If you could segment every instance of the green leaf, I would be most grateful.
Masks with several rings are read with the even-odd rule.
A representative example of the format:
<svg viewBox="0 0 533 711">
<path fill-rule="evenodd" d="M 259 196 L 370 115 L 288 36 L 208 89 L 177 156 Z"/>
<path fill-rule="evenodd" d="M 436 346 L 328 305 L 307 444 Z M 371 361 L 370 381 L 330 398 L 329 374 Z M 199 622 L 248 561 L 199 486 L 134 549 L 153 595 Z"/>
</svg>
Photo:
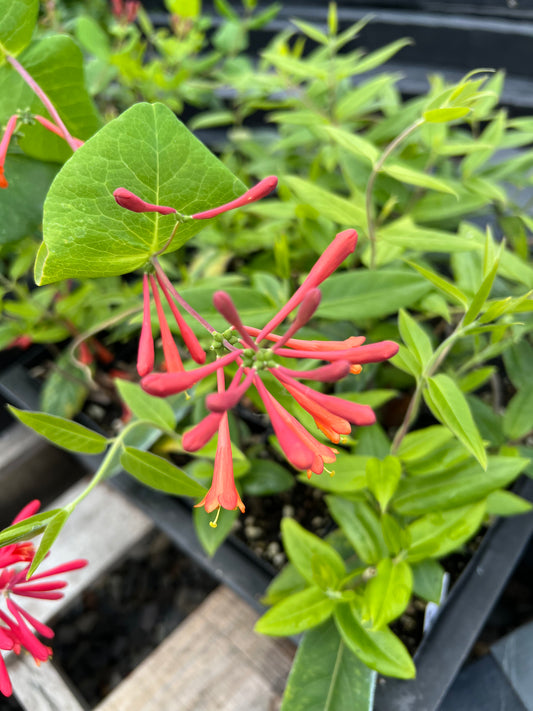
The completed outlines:
<svg viewBox="0 0 533 711">
<path fill-rule="evenodd" d="M 98 116 L 84 84 L 83 56 L 78 46 L 67 34 L 49 36 L 31 44 L 18 58 L 21 64 L 41 87 L 55 107 L 70 133 L 75 137 L 84 140 L 93 135 L 100 125 Z M 0 68 L 0 93 L 2 100 L 0 107 L 0 122 L 5 123 L 9 117 L 20 109 L 25 110 L 29 108 L 32 113 L 51 118 L 40 100 L 33 91 L 12 67 L 6 64 Z M 64 162 L 72 155 L 72 150 L 65 141 L 36 122 L 32 125 L 23 125 L 20 130 L 21 136 L 18 140 L 18 145 L 28 155 L 43 161 Z"/>
<path fill-rule="evenodd" d="M 403 216 L 383 226 L 378 228 L 377 239 L 386 242 L 392 246 L 424 252 L 460 252 L 476 250 L 480 251 L 480 246 L 476 241 L 467 239 L 463 236 L 457 235 L 450 232 L 417 225 L 410 216 Z"/>
<path fill-rule="evenodd" d="M 357 134 L 351 133 L 343 129 L 338 128 L 334 126 L 324 126 L 322 130 L 338 145 L 354 155 L 358 157 L 363 157 L 373 163 L 379 158 L 380 152 L 374 145 Z"/>
<path fill-rule="evenodd" d="M 400 460 L 396 457 L 392 456 L 388 456 L 382 461 L 376 458 L 370 458 L 367 463 L 366 468 L 366 475 L 368 487 L 380 505 L 381 511 L 385 513 L 388 503 L 394 494 L 400 481 L 402 472 Z"/>
<path fill-rule="evenodd" d="M 281 532 L 284 549 L 289 559 L 309 583 L 313 584 L 316 580 L 316 571 L 313 567 L 313 560 L 319 560 L 329 568 L 332 578 L 332 587 L 345 575 L 346 569 L 341 557 L 329 544 L 300 526 L 294 519 L 284 518 L 281 523 Z"/>
<path fill-rule="evenodd" d="M 261 617 L 257 622 L 254 629 L 258 633 L 275 636 L 288 636 L 302 632 L 320 624 L 330 617 L 336 605 L 336 601 L 326 596 L 324 592 L 317 587 L 311 587 L 303 591 L 296 593 L 276 604 Z"/>
<path fill-rule="evenodd" d="M 284 175 L 281 182 L 286 185 L 294 193 L 301 203 L 309 205 L 321 215 L 341 225 L 348 226 L 358 225 L 365 229 L 366 223 L 366 212 L 364 206 L 364 199 L 362 195 L 356 201 L 347 199 L 325 189 L 312 182 L 296 176 Z"/>
<path fill-rule="evenodd" d="M 411 546 L 407 558 L 408 562 L 418 562 L 427 558 L 440 558 L 457 549 L 474 535 L 482 523 L 486 510 L 486 505 L 484 501 L 472 505 L 461 507 L 447 511 L 427 514 L 417 519 L 408 526 L 411 536 Z"/>
<path fill-rule="evenodd" d="M 407 650 L 402 643 L 389 629 L 374 630 L 364 626 L 354 605 L 339 604 L 335 612 L 335 621 L 343 639 L 352 652 L 368 666 L 384 675 L 406 679 L 414 678 L 416 671 L 412 660 Z"/>
<path fill-rule="evenodd" d="M 503 418 L 503 426 L 505 434 L 511 439 L 520 439 L 524 437 L 533 430 L 533 383 L 528 383 L 513 396 L 509 403 Z"/>
<path fill-rule="evenodd" d="M 533 507 L 532 503 L 510 491 L 502 490 L 493 491 L 487 498 L 486 509 L 487 514 L 499 516 L 509 516 L 522 514 L 531 511 Z"/>
<path fill-rule="evenodd" d="M 448 427 L 463 444 L 476 458 L 485 470 L 487 465 L 487 456 L 481 437 L 472 417 L 468 404 L 464 395 L 453 380 L 445 374 L 439 374 L 427 380 L 428 387 L 423 394 L 425 401 L 436 418 Z"/>
<path fill-rule="evenodd" d="M 466 308 L 468 305 L 468 300 L 466 295 L 459 289 L 451 283 L 433 272 L 409 261 L 407 263 L 433 284 L 441 291 L 454 301 L 462 305 Z"/>
<path fill-rule="evenodd" d="M 393 556 L 397 556 L 399 553 L 408 549 L 410 544 L 410 536 L 406 528 L 402 527 L 394 516 L 387 513 L 381 515 L 380 522 L 384 541 L 389 553 Z"/>
<path fill-rule="evenodd" d="M 126 447 L 121 456 L 120 462 L 126 471 L 144 484 L 158 490 L 177 496 L 189 496 L 194 497 L 203 496 L 207 489 L 189 477 L 180 469 L 165 459 L 149 452 L 142 451 L 132 447 Z"/>
<path fill-rule="evenodd" d="M 499 254 L 494 261 L 492 268 L 484 279 L 478 290 L 474 296 L 470 305 L 465 315 L 463 323 L 465 326 L 473 322 L 483 308 L 492 288 L 499 264 Z"/>
<path fill-rule="evenodd" d="M 88 15 L 81 15 L 76 19 L 75 30 L 75 34 L 76 38 L 83 48 L 95 56 L 104 61 L 109 62 L 111 50 L 109 39 L 106 33 L 96 21 Z"/>
<path fill-rule="evenodd" d="M 0 0 L 0 51 L 4 54 L 11 54 L 16 55 L 21 51 L 30 43 L 37 20 L 39 7 L 39 0 Z"/>
<path fill-rule="evenodd" d="M 417 359 L 422 367 L 426 366 L 433 354 L 433 351 L 430 338 L 422 327 L 406 312 L 401 308 L 399 314 L 398 323 L 401 336 L 404 342 Z"/>
<path fill-rule="evenodd" d="M 307 587 L 307 582 L 292 563 L 287 563 L 272 581 L 268 587 L 264 596 L 261 601 L 263 604 L 272 606 L 283 599 L 296 592 L 303 590 Z"/>
<path fill-rule="evenodd" d="M 27 574 L 27 577 L 31 576 L 36 570 L 47 554 L 60 532 L 62 528 L 68 519 L 72 511 L 69 507 L 59 510 L 57 514 L 51 519 L 47 525 L 39 545 Z"/>
<path fill-rule="evenodd" d="M 435 425 L 407 434 L 403 439 L 398 450 L 398 455 L 401 460 L 408 463 L 424 458 L 429 454 L 448 442 L 453 436 L 449 429 L 440 425 Z"/>
<path fill-rule="evenodd" d="M 107 438 L 89 429 L 82 425 L 60 417 L 43 413 L 24 410 L 20 410 L 12 406 L 7 406 L 11 413 L 18 419 L 37 433 L 57 445 L 67 450 L 92 454 L 103 452 L 107 445 Z"/>
<path fill-rule="evenodd" d="M 309 23 L 299 20 L 295 19 L 291 19 L 292 24 L 293 24 L 304 34 L 318 43 L 323 45 L 327 45 L 329 40 L 327 35 L 321 31 L 318 27 Z"/>
<path fill-rule="evenodd" d="M 68 352 L 64 352 L 56 362 L 56 368 L 47 376 L 40 394 L 40 409 L 50 414 L 69 419 L 75 416 L 81 409 L 89 392 L 89 388 L 82 379 L 81 370 L 73 364 Z"/>
<path fill-rule="evenodd" d="M 39 234 L 42 221 L 42 210 L 45 197 L 52 181 L 57 171 L 57 165 L 34 160 L 22 155 L 8 153 L 5 164 L 5 175 L 9 183 L 9 189 L 0 191 L 0 213 L 2 217 L 0 224 L 0 244 L 13 243 L 25 237 Z"/>
<path fill-rule="evenodd" d="M 422 370 L 421 365 L 414 355 L 408 350 L 408 348 L 400 344 L 398 352 L 389 362 L 397 368 L 417 379 L 421 376 Z"/>
<path fill-rule="evenodd" d="M 47 523 L 55 517 L 62 509 L 53 509 L 53 510 L 42 512 L 21 521 L 16 524 L 12 525 L 0 532 L 0 548 L 22 540 L 28 540 L 40 534 L 46 527 Z"/>
<path fill-rule="evenodd" d="M 444 468 L 440 473 L 402 480 L 392 505 L 395 511 L 405 516 L 416 516 L 427 512 L 451 509 L 483 499 L 494 490 L 509 484 L 521 473 L 529 461 L 519 457 L 489 456 L 485 472 L 476 462 L 471 460 L 449 468 Z"/>
<path fill-rule="evenodd" d="M 325 476 L 313 477 L 309 481 L 304 473 L 299 477 L 302 482 L 313 486 L 324 491 L 335 493 L 347 493 L 356 491 L 362 489 L 366 486 L 366 463 L 368 458 L 364 456 L 353 456 L 339 453 L 335 462 L 335 472 L 334 476 Z"/>
<path fill-rule="evenodd" d="M 381 628 L 401 615 L 408 605 L 411 595 L 413 584 L 413 576 L 409 564 L 404 561 L 393 562 L 389 557 L 378 562 L 376 569 L 376 574 L 366 585 L 364 596 L 364 603 L 371 619 L 373 629 Z"/>
<path fill-rule="evenodd" d="M 486 366 L 474 370 L 461 377 L 457 384 L 463 392 L 468 393 L 477 390 L 491 377 L 496 370 L 496 366 Z"/>
<path fill-rule="evenodd" d="M 350 501 L 344 498 L 333 496 L 326 497 L 331 515 L 342 530 L 354 548 L 358 556 L 364 563 L 375 564 L 381 559 L 387 556 L 387 549 L 384 542 L 378 515 L 368 504 L 362 501 Z"/>
<path fill-rule="evenodd" d="M 70 277 L 96 277 L 125 274 L 143 266 L 148 258 L 166 245 L 176 222 L 174 215 L 163 216 L 158 213 L 135 213 L 118 206 L 111 193 L 118 187 L 127 188 L 147 202 L 174 207 L 180 212 L 189 214 L 222 204 L 244 193 L 244 187 L 218 159 L 194 137 L 169 109 L 161 104 L 138 103 L 109 123 L 76 152 L 56 177 L 45 202 L 43 229 L 44 244 L 36 262 L 36 282 L 43 284 Z M 204 226 L 204 221 L 199 220 L 181 224 L 169 249 L 173 252 Z M 94 214 L 98 214 L 98 220 L 91 219 Z"/>
<path fill-rule="evenodd" d="M 250 461 L 250 468 L 247 474 L 239 480 L 246 495 L 257 496 L 264 496 L 276 494 L 286 491 L 294 486 L 294 477 L 287 469 L 274 461 L 262 459 L 254 459 Z"/>
<path fill-rule="evenodd" d="M 336 320 L 348 319 L 357 323 L 370 318 L 379 318 L 397 312 L 399 307 L 407 307 L 414 303 L 429 291 L 430 287 L 424 279 L 414 278 L 412 272 L 395 269 L 368 270 L 360 269 L 353 269 L 348 272 L 333 275 L 321 285 L 322 298 L 318 313 L 323 317 Z"/>
<path fill-rule="evenodd" d="M 413 593 L 419 597 L 429 602 L 440 603 L 441 599 L 444 570 L 442 566 L 435 560 L 428 558 L 412 565 L 411 567 L 413 575 Z"/>
<path fill-rule="evenodd" d="M 423 118 L 430 123 L 442 123 L 447 122 L 464 117 L 470 112 L 471 108 L 464 106 L 457 106 L 455 107 L 445 107 L 437 109 L 433 109 L 423 112 Z"/>
<path fill-rule="evenodd" d="M 412 44 L 412 40 L 408 38 L 401 38 L 369 54 L 354 65 L 352 73 L 353 75 L 365 73 L 385 63 L 403 48 Z"/>
<path fill-rule="evenodd" d="M 533 361 L 533 346 L 526 340 L 525 339 L 508 346 L 503 353 L 503 358 L 507 375 L 517 390 L 519 390 L 523 387 L 533 386 L 533 370 L 530 365 Z"/>
<path fill-rule="evenodd" d="M 123 379 L 117 378 L 114 382 L 122 399 L 136 417 L 143 420 L 148 420 L 161 429 L 166 430 L 173 430 L 176 423 L 176 419 L 174 413 L 170 404 L 164 399 L 152 396 L 144 392 L 139 384 L 130 382 Z"/>
<path fill-rule="evenodd" d="M 341 638 L 333 621 L 329 620 L 320 626 L 306 632 L 298 647 L 279 711 L 348 711 L 353 708 L 359 711 L 372 711 L 375 681 L 375 673 L 358 659 Z"/>
<path fill-rule="evenodd" d="M 380 171 L 401 182 L 416 186 L 451 194 L 457 196 L 457 194 L 453 187 L 447 182 L 443 180 L 414 169 L 405 165 L 395 164 L 387 164 L 382 167 Z"/>
<path fill-rule="evenodd" d="M 213 522 L 214 514 L 208 514 L 203 507 L 193 508 L 193 520 L 196 533 L 201 544 L 208 555 L 212 557 L 231 532 L 233 525 L 239 514 L 238 508 L 232 511 L 224 509 L 220 509 L 216 527 L 209 525 Z"/>
</svg>

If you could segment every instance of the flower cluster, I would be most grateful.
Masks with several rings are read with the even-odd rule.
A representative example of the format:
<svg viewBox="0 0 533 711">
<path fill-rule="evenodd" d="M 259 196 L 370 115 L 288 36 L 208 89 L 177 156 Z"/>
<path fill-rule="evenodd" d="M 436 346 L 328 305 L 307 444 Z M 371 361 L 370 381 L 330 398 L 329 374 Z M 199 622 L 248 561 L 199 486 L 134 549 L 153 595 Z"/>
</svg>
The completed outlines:
<svg viewBox="0 0 533 711">
<path fill-rule="evenodd" d="M 302 284 L 285 305 L 262 329 L 244 325 L 230 296 L 222 291 L 214 293 L 213 304 L 230 326 L 223 332 L 217 332 L 184 300 L 168 280 L 156 258 L 151 259 L 156 275 L 144 275 L 144 317 L 139 346 L 138 369 L 143 389 L 153 396 L 164 397 L 186 391 L 205 377 L 217 373 L 217 391 L 205 398 L 209 414 L 183 436 L 182 443 L 184 450 L 192 452 L 201 449 L 218 431 L 218 439 L 212 484 L 206 496 L 197 506 L 204 506 L 208 513 L 214 510 L 244 508 L 234 482 L 228 415 L 228 411 L 239 403 L 250 387 L 255 388 L 269 416 L 274 432 L 287 459 L 296 469 L 306 471 L 308 476 L 322 473 L 336 458 L 337 450 L 319 440 L 294 417 L 268 389 L 268 377 L 272 376 L 313 419 L 318 429 L 335 445 L 350 433 L 352 425 L 371 425 L 376 418 L 370 407 L 318 391 L 304 384 L 302 380 L 331 383 L 360 372 L 362 365 L 386 360 L 396 354 L 399 345 L 389 340 L 363 346 L 365 337 L 350 337 L 342 341 L 319 341 L 294 338 L 295 334 L 311 319 L 320 304 L 321 294 L 319 287 L 356 248 L 357 231 L 348 229 L 339 233 L 317 261 Z M 168 301 L 192 357 L 201 367 L 185 370 L 165 320 L 158 294 L 156 280 Z M 205 365 L 206 355 L 189 327 L 183 328 L 173 298 L 211 333 L 213 340 L 210 350 L 216 352 L 216 360 Z M 237 199 L 220 207 L 182 219 L 206 219 L 264 196 L 274 189 L 277 179 L 269 177 Z M 156 305 L 167 372 L 151 372 L 154 364 L 154 347 L 151 329 L 149 282 Z M 172 208 L 147 203 L 121 187 L 114 194 L 118 205 L 137 212 L 177 212 Z M 310 369 L 293 369 L 286 366 L 285 359 L 320 360 L 326 364 Z M 296 310 L 296 315 L 281 336 L 273 332 Z M 225 368 L 237 369 L 227 387 Z"/>
<path fill-rule="evenodd" d="M 12 652 L 19 655 L 23 650 L 32 655 L 37 664 L 49 660 L 53 650 L 40 641 L 36 633 L 48 640 L 54 636 L 52 629 L 38 620 L 12 598 L 21 597 L 37 598 L 45 600 L 57 600 L 64 596 L 60 590 L 67 586 L 66 581 L 49 578 L 60 574 L 84 567 L 88 562 L 79 558 L 40 573 L 26 577 L 35 556 L 35 546 L 30 541 L 10 544 L 0 548 L 0 589 L 3 603 L 0 607 L 0 650 Z M 11 696 L 12 687 L 4 660 L 0 653 L 0 692 L 5 696 Z M 37 513 L 41 503 L 36 500 L 24 507 L 14 520 L 13 525 Z"/>
</svg>

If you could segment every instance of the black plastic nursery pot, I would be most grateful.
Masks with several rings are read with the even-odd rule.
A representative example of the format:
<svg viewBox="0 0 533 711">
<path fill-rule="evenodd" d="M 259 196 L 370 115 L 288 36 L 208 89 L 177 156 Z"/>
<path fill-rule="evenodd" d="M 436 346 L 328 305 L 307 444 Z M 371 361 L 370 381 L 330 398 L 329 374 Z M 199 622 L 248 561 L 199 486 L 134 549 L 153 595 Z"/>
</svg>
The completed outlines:
<svg viewBox="0 0 533 711">
<path fill-rule="evenodd" d="M 533 512 L 521 516 L 497 520 L 489 530 L 440 609 L 432 625 L 424 637 L 415 655 L 417 678 L 409 681 L 386 678 L 379 678 L 375 698 L 374 711 L 437 711 L 513 571 L 533 533 Z M 173 543 L 191 558 L 201 564 L 211 576 L 231 588 L 258 610 L 264 610 L 260 601 L 275 572 L 273 568 L 254 554 L 238 539 L 231 537 L 219 548 L 213 558 L 209 558 L 199 543 L 194 528 L 190 509 L 184 502 L 143 486 L 123 472 L 110 479 L 111 483 L 154 521 Z M 38 407 L 39 385 L 22 365 L 14 365 L 0 374 L 0 395 L 7 401 L 20 408 L 34 409 Z M 516 484 L 515 492 L 533 502 L 533 480 L 524 477 Z M 78 455 L 78 459 L 86 469 L 95 471 L 102 457 Z M 79 421 L 98 430 L 95 424 L 82 417 Z"/>
</svg>

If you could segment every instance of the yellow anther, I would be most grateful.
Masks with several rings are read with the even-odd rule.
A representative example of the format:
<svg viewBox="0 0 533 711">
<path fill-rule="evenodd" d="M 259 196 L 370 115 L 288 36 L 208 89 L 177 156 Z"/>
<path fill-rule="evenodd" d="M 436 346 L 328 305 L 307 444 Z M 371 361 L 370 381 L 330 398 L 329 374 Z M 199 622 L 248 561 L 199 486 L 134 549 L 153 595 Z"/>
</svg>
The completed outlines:
<svg viewBox="0 0 533 711">
<path fill-rule="evenodd" d="M 217 525 L 218 519 L 220 515 L 221 508 L 220 505 L 217 509 L 217 511 L 216 516 L 214 520 L 209 522 L 210 527 L 215 528 L 217 528 Z"/>
</svg>

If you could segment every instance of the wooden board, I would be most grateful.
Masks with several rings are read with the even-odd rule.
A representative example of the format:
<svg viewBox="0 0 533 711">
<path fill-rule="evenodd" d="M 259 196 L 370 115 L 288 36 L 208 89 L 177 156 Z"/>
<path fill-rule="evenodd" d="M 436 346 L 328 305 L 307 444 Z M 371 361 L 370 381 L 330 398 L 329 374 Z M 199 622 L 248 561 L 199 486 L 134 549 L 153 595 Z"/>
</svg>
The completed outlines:
<svg viewBox="0 0 533 711">
<path fill-rule="evenodd" d="M 253 626 L 259 615 L 225 586 L 221 586 L 189 617 L 131 674 L 101 703 L 96 707 L 95 711 L 205 711 L 275 711 L 278 707 L 295 649 L 289 640 L 276 640 L 253 633 Z"/>
</svg>

